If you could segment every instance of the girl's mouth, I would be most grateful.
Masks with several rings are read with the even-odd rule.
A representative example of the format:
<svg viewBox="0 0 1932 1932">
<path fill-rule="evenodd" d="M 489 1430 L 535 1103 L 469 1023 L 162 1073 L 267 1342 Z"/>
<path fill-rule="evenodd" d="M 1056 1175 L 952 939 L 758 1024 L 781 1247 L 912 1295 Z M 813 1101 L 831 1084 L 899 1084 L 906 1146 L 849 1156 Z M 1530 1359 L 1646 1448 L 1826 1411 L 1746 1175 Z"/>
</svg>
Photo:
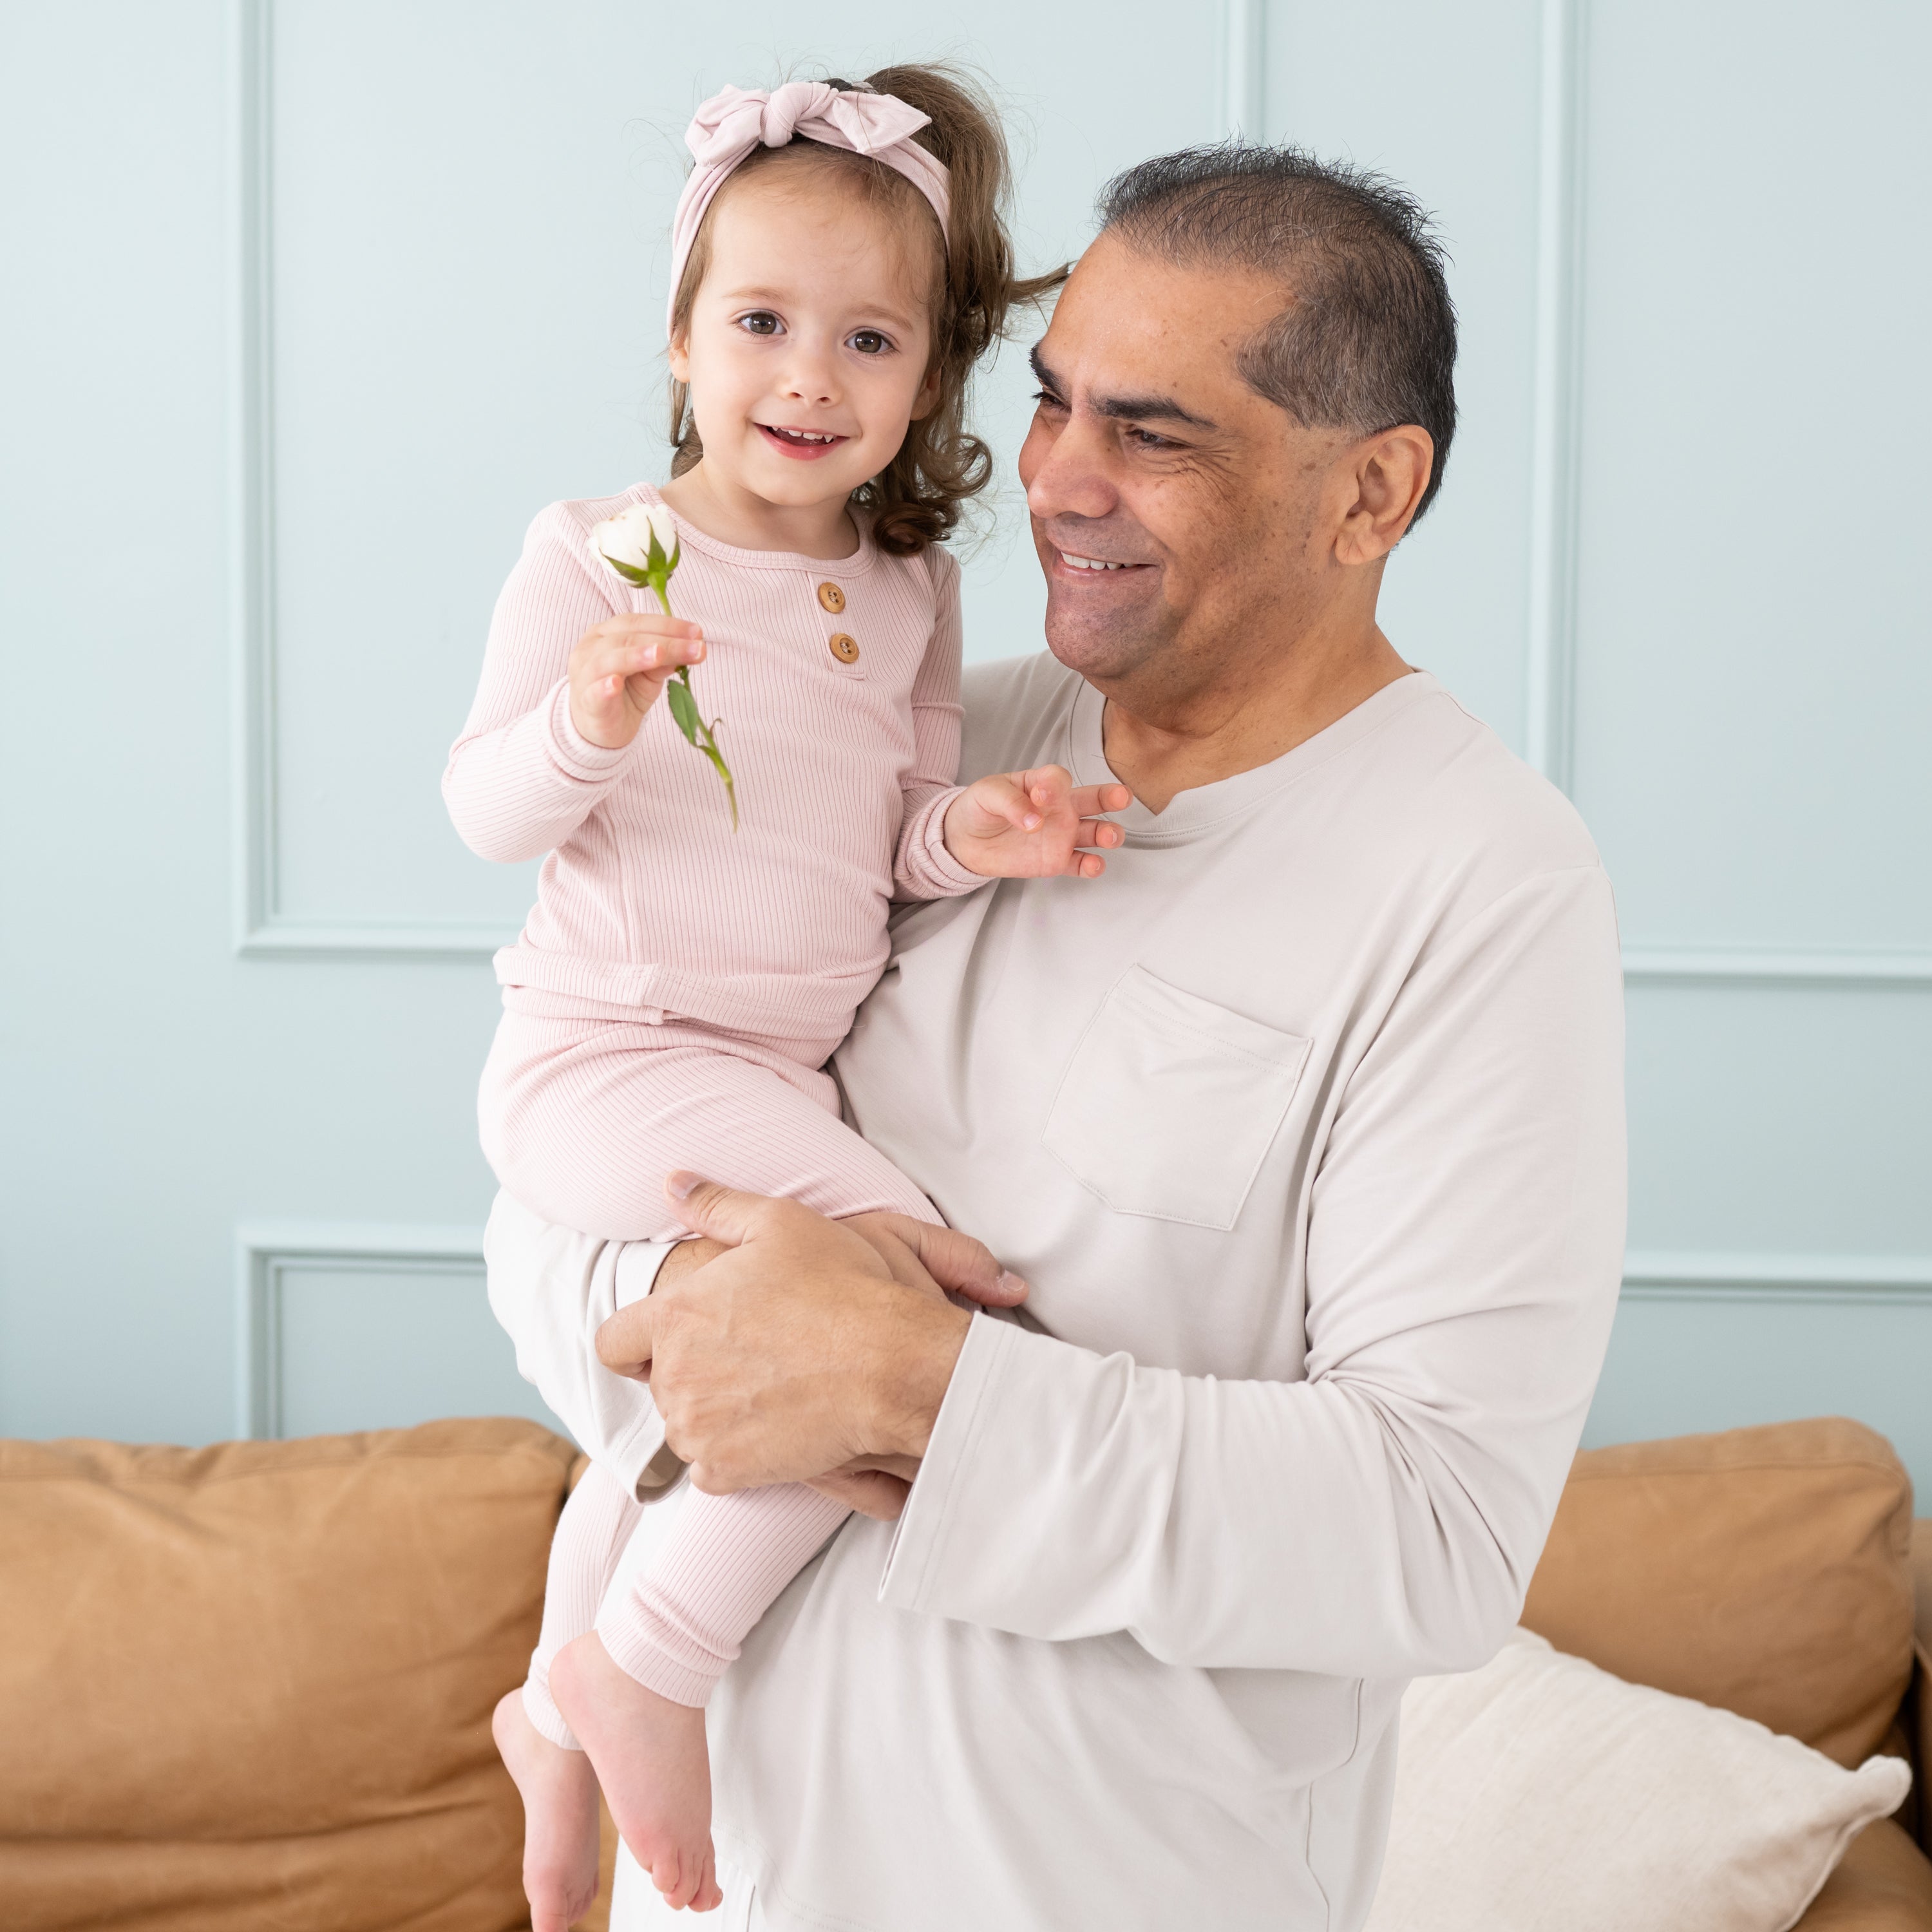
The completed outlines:
<svg viewBox="0 0 1932 1932">
<path fill-rule="evenodd" d="M 781 428 L 759 423 L 756 425 L 766 442 L 791 459 L 808 461 L 820 458 L 849 439 L 832 433 L 810 430 Z"/>
</svg>

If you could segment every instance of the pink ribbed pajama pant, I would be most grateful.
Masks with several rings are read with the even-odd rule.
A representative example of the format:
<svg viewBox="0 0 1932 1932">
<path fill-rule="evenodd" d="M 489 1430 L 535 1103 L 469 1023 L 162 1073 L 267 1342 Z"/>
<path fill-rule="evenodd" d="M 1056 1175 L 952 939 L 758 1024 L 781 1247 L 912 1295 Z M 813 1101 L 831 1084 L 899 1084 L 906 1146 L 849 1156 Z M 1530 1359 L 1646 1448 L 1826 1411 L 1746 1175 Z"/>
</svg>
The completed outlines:
<svg viewBox="0 0 1932 1932">
<path fill-rule="evenodd" d="M 790 1196 L 832 1216 L 888 1209 L 938 1222 L 936 1210 L 898 1169 L 838 1120 L 836 1084 L 820 1070 L 819 1044 L 766 1042 L 679 1023 L 656 1024 L 572 1014 L 561 1000 L 511 991 L 483 1079 L 479 1107 L 484 1150 L 506 1190 L 545 1219 L 610 1239 L 670 1239 L 688 1232 L 670 1214 L 662 1189 L 666 1174 L 682 1167 L 747 1191 Z M 692 1492 L 669 1539 L 627 1589 L 598 1610 L 642 1508 L 623 1484 L 595 1462 L 566 1503 L 552 1544 L 542 1633 L 524 1690 L 525 1708 L 542 1735 L 567 1748 L 576 1744 L 548 1691 L 548 1666 L 562 1646 L 594 1627 L 614 1661 L 639 1682 L 675 1702 L 700 1707 L 766 1608 L 845 1518 L 847 1508 L 803 1485 L 787 1484 L 722 1497 Z"/>
</svg>

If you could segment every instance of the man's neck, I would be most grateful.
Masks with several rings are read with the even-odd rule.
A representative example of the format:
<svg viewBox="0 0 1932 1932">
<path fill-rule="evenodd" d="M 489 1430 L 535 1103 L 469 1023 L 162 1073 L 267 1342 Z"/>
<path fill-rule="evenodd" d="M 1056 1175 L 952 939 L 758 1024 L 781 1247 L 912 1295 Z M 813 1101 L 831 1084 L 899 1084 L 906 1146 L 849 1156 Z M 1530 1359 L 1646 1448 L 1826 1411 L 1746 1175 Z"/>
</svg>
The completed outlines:
<svg viewBox="0 0 1932 1932">
<path fill-rule="evenodd" d="M 1109 767 L 1144 806 L 1158 814 L 1181 791 L 1205 786 L 1273 762 L 1335 722 L 1411 670 L 1372 621 L 1365 634 L 1344 646 L 1291 652 L 1258 678 L 1234 688 L 1222 680 L 1196 693 L 1136 689 L 1130 680 L 1118 689 L 1100 686 L 1107 700 L 1102 725 L 1104 754 Z"/>
</svg>

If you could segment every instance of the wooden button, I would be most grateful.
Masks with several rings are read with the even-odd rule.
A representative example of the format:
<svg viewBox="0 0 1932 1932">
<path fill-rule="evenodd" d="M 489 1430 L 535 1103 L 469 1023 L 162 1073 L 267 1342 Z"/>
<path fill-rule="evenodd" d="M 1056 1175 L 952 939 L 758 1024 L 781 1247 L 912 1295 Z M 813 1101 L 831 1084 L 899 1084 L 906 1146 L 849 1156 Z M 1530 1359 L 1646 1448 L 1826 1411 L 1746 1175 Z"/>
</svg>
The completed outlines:
<svg viewBox="0 0 1932 1932">
<path fill-rule="evenodd" d="M 848 634 L 840 632 L 833 634 L 829 640 L 829 646 L 833 655 L 841 662 L 848 664 L 856 663 L 860 655 L 860 649 L 855 639 Z"/>
<path fill-rule="evenodd" d="M 827 613 L 836 615 L 844 612 L 847 600 L 842 589 L 834 582 L 822 582 L 818 587 L 817 597 L 822 607 Z"/>
</svg>

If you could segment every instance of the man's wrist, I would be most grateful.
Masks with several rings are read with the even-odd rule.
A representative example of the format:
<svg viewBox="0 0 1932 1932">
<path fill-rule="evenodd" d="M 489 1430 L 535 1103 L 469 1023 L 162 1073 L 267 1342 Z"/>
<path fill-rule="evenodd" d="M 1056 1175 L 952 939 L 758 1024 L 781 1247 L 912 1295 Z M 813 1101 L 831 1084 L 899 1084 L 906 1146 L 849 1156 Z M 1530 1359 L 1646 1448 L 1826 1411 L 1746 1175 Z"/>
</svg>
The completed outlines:
<svg viewBox="0 0 1932 1932">
<path fill-rule="evenodd" d="M 971 1323 L 971 1315 L 941 1298 L 902 1290 L 893 1306 L 892 1318 L 880 1336 L 877 1355 L 869 1376 L 872 1417 L 867 1431 L 867 1453 L 880 1456 L 901 1455 L 916 1458 L 924 1454 Z"/>
</svg>

